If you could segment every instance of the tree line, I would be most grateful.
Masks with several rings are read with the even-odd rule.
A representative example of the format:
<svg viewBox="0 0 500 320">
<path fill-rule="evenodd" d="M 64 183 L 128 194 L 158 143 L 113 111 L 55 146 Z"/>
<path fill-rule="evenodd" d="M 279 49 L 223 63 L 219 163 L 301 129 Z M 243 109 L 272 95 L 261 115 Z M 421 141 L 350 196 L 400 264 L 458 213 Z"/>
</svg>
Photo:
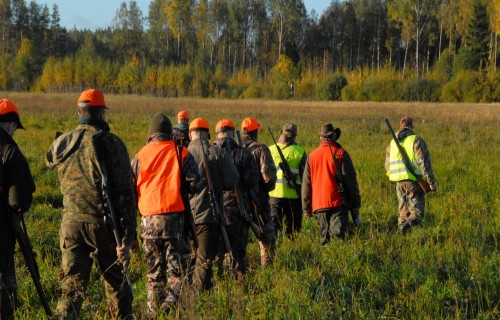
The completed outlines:
<svg viewBox="0 0 500 320">
<path fill-rule="evenodd" d="M 57 4 L 50 8 L 35 1 L 15 0 L 0 0 L 0 90 L 30 90 L 48 92 L 74 92 L 89 87 L 99 87 L 107 92 L 146 94 L 166 96 L 306 98 L 311 99 L 384 100 L 498 101 L 500 97 L 494 90 L 500 80 L 496 72 L 500 23 L 500 0 L 333 0 L 323 13 L 307 12 L 302 0 L 154 0 L 150 2 L 148 14 L 144 14 L 134 0 L 120 4 L 108 28 L 94 30 L 67 29 L 60 25 L 60 16 Z M 369 93 L 387 85 L 387 81 L 405 84 L 405 95 L 393 97 L 388 94 L 378 98 Z M 478 78 L 485 89 L 470 99 L 468 85 L 472 78 Z"/>
</svg>

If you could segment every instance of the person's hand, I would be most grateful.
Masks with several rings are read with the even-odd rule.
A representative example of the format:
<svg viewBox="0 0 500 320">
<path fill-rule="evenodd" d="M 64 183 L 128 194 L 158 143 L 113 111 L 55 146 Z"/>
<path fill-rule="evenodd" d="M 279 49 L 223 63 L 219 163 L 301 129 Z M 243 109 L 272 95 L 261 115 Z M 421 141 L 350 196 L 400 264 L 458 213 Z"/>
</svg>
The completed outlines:
<svg viewBox="0 0 500 320">
<path fill-rule="evenodd" d="M 124 244 L 123 243 L 121 247 L 116 247 L 117 253 L 117 257 L 119 262 L 122 263 L 125 268 L 128 266 L 130 259 L 130 246 L 127 246 Z"/>
<path fill-rule="evenodd" d="M 134 254 L 137 254 L 139 251 L 139 247 L 138 240 L 136 239 L 134 239 L 131 244 L 130 248 L 130 252 Z"/>
<path fill-rule="evenodd" d="M 305 211 L 304 209 L 303 213 L 306 218 L 310 218 L 312 217 L 312 213 L 309 211 Z"/>
<path fill-rule="evenodd" d="M 362 223 L 361 219 L 360 218 L 360 209 L 358 208 L 351 210 L 351 215 L 354 223 L 356 227 L 359 227 Z"/>
<path fill-rule="evenodd" d="M 430 191 L 432 192 L 436 192 L 437 188 L 437 185 L 436 184 L 432 184 L 431 186 L 430 184 Z"/>
</svg>

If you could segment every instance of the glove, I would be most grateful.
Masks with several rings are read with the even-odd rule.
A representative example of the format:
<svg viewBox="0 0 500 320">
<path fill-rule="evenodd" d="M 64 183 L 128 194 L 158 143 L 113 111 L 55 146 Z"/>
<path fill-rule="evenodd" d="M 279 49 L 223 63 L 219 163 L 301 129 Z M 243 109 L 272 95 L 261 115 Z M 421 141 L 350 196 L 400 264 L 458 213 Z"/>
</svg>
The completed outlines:
<svg viewBox="0 0 500 320">
<path fill-rule="evenodd" d="M 359 216 L 360 214 L 360 209 L 358 208 L 351 210 L 351 216 L 356 227 L 359 227 L 362 223 L 362 222 Z"/>
</svg>

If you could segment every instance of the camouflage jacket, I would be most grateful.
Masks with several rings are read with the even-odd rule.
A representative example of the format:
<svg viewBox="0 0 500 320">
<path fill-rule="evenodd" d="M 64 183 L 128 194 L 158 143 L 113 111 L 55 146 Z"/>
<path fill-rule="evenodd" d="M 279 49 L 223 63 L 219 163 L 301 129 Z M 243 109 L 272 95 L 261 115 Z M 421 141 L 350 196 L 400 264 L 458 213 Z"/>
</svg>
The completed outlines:
<svg viewBox="0 0 500 320">
<path fill-rule="evenodd" d="M 249 140 L 245 143 L 245 147 L 249 149 L 257 163 L 260 168 L 259 195 L 264 195 L 269 193 L 267 192 L 274 190 L 277 178 L 277 171 L 271 154 L 269 148 L 265 145 L 258 142 L 254 140 Z"/>
<path fill-rule="evenodd" d="M 177 124 L 173 126 L 172 133 L 172 137 L 176 144 L 181 145 L 185 147 L 188 147 L 190 141 L 189 134 L 189 126 L 185 123 L 177 123 Z"/>
<path fill-rule="evenodd" d="M 0 223 L 6 220 L 7 205 L 19 213 L 24 213 L 30 208 L 32 201 L 32 195 L 35 190 L 35 185 L 26 159 L 11 136 L 4 130 L 0 128 L 0 153 L 1 157 L 0 168 L 0 192 L 1 196 L 0 201 Z"/>
<path fill-rule="evenodd" d="M 251 213 L 251 198 L 249 194 L 249 190 L 257 190 L 260 179 L 260 172 L 256 162 L 251 153 L 248 149 L 240 147 L 233 139 L 223 139 L 216 142 L 222 149 L 231 152 L 231 156 L 240 176 L 238 185 L 241 198 L 243 207 L 247 213 Z M 237 216 L 241 215 L 240 209 L 236 197 L 235 190 L 228 190 L 223 192 L 225 215 L 225 223 L 229 225 L 234 220 L 241 221 Z"/>
<path fill-rule="evenodd" d="M 425 142 L 421 137 L 417 135 L 414 142 L 414 151 L 417 163 L 423 175 L 426 179 L 429 185 L 435 185 L 436 181 L 432 168 L 431 163 L 431 157 Z M 410 128 L 404 128 L 396 132 L 396 137 L 401 140 L 411 135 L 416 135 Z M 390 152 L 390 142 L 386 150 L 385 168 L 389 172 Z"/>
<path fill-rule="evenodd" d="M 126 147 L 122 140 L 108 130 L 107 124 L 103 121 L 90 121 L 82 123 L 75 129 L 58 137 L 52 144 L 46 156 L 46 163 L 49 168 L 57 168 L 63 200 L 63 219 L 68 219 L 90 223 L 102 223 L 105 213 L 102 206 L 101 187 L 101 177 L 98 160 L 92 142 L 92 135 L 101 129 L 107 131 L 103 137 L 106 155 L 105 163 L 109 176 L 112 197 L 114 200 L 121 224 L 124 244 L 129 245 L 135 237 L 136 224 L 134 180 Z"/>
<path fill-rule="evenodd" d="M 211 145 L 208 140 L 202 139 L 205 152 L 208 153 L 208 163 L 212 175 L 214 186 L 215 196 L 219 206 L 220 210 L 223 210 L 223 201 L 222 194 L 223 190 L 232 190 L 237 184 L 239 180 L 239 174 L 231 158 L 224 150 L 217 146 Z M 196 161 L 200 172 L 204 178 L 200 192 L 190 196 L 190 204 L 195 224 L 202 224 L 217 223 L 216 213 L 212 212 L 209 192 L 209 188 L 207 182 L 207 172 L 205 167 L 200 139 L 195 139 L 190 142 L 188 149 Z"/>
</svg>

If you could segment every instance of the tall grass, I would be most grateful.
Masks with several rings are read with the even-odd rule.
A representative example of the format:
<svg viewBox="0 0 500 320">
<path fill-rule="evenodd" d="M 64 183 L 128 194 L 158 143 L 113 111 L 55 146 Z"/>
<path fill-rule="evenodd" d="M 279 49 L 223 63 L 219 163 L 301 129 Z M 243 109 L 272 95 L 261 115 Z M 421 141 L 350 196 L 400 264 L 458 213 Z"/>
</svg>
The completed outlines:
<svg viewBox="0 0 500 320">
<path fill-rule="evenodd" d="M 253 235 L 248 250 L 249 274 L 241 281 L 217 275 L 214 289 L 196 296 L 183 298 L 183 305 L 171 314 L 172 318 L 233 319 L 347 319 L 400 318 L 409 319 L 464 318 L 495 319 L 500 317 L 499 180 L 500 112 L 498 105 L 461 104 L 365 103 L 343 103 L 246 100 L 161 99 L 136 96 L 105 96 L 110 109 L 108 117 L 112 130 L 124 140 L 132 157 L 145 143 L 149 118 L 157 111 L 166 112 L 173 121 L 178 110 L 189 109 L 192 118 L 205 117 L 213 127 L 221 118 L 231 119 L 238 127 L 244 117 L 252 115 L 265 127 L 270 126 L 277 135 L 284 123 L 293 122 L 298 125 L 298 142 L 309 153 L 317 146 L 319 126 L 331 122 L 343 131 L 339 142 L 349 151 L 356 167 L 362 198 L 361 216 L 365 224 L 349 233 L 348 239 L 320 246 L 317 222 L 314 218 L 305 222 L 299 238 L 293 242 L 280 236 L 274 266 L 260 269 L 258 247 Z M 60 290 L 58 275 L 60 259 L 58 236 L 62 202 L 55 172 L 45 169 L 44 157 L 56 131 L 67 131 L 76 126 L 76 96 L 2 93 L 18 105 L 26 131 L 17 132 L 15 137 L 29 161 L 37 186 L 33 207 L 26 215 L 29 230 L 51 306 L 55 309 Z M 417 133 L 423 136 L 429 146 L 438 183 L 438 192 L 428 195 L 423 227 L 403 236 L 397 233 L 397 208 L 394 184 L 387 181 L 384 170 L 385 149 L 390 137 L 383 122 L 385 116 L 396 126 L 401 115 L 413 115 Z M 43 318 L 43 309 L 19 254 L 17 266 L 21 305 L 18 311 L 18 318 Z M 82 313 L 84 319 L 104 319 L 106 302 L 98 275 L 94 272 Z M 144 263 L 140 255 L 132 258 L 130 270 L 135 292 L 134 307 L 139 319 L 144 314 L 146 297 Z M 258 139 L 270 145 L 271 140 L 266 128 Z"/>
</svg>

